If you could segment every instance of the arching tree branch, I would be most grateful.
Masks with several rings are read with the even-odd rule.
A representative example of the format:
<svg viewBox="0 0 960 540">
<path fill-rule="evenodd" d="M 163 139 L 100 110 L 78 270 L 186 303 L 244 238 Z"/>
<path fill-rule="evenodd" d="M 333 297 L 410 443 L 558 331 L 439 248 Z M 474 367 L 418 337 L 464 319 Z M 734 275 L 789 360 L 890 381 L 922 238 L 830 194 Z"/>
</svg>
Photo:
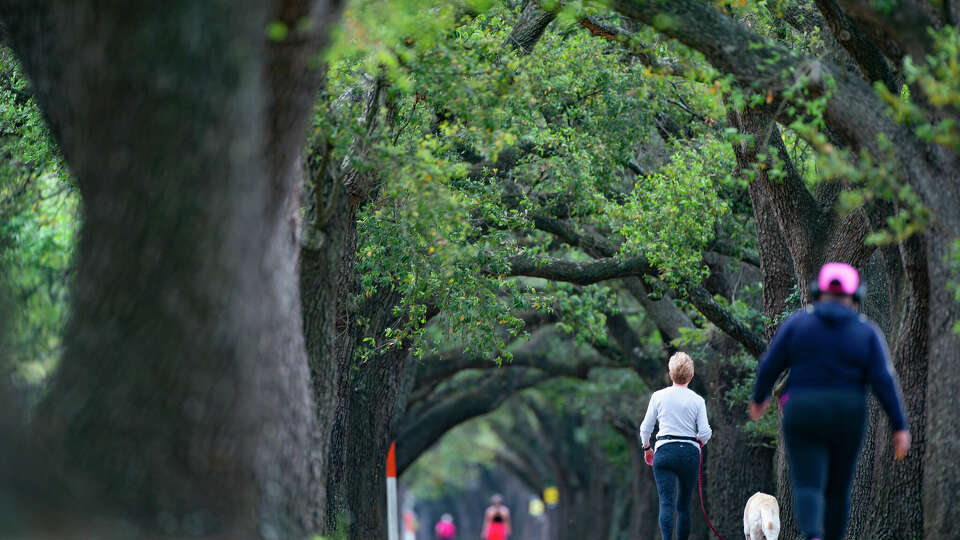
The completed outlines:
<svg viewBox="0 0 960 540">
<path fill-rule="evenodd" d="M 518 255 L 510 258 L 510 275 L 519 276 L 539 277 L 555 281 L 567 282 L 579 285 L 588 285 L 607 280 L 645 274 L 650 275 L 656 275 L 655 270 L 643 256 L 637 256 L 623 259 L 612 257 L 583 262 L 575 262 L 552 258 L 543 258 L 538 260 L 527 256 Z"/>
<path fill-rule="evenodd" d="M 469 419 L 492 411 L 516 391 L 533 386 L 552 377 L 545 372 L 520 368 L 502 371 L 486 378 L 480 383 L 415 415 L 407 414 L 400 422 L 397 439 L 397 464 L 399 474 L 403 471 L 450 429 Z"/>
</svg>

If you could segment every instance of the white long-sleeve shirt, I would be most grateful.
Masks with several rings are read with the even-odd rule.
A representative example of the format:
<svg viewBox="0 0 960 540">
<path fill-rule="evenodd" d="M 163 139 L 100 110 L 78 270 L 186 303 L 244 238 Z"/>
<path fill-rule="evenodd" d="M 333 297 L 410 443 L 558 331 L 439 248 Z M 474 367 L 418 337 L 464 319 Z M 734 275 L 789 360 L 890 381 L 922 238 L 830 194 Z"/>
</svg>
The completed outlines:
<svg viewBox="0 0 960 540">
<path fill-rule="evenodd" d="M 687 388 L 676 386 L 671 386 L 654 392 L 651 396 L 647 411 L 640 428 L 640 435 L 644 447 L 648 446 L 655 424 L 659 423 L 659 429 L 658 436 L 668 435 L 690 437 L 697 437 L 705 445 L 713 434 L 708 421 L 704 399 L 693 391 Z M 658 438 L 656 448 L 670 442 L 684 442 L 697 446 L 695 441 L 672 441 Z"/>
</svg>

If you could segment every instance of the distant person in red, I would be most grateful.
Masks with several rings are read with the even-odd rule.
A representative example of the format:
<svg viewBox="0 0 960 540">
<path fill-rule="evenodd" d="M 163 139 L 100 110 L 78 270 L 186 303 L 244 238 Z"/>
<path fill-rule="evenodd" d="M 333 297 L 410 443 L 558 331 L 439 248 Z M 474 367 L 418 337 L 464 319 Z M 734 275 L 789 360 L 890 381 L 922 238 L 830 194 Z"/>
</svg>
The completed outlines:
<svg viewBox="0 0 960 540">
<path fill-rule="evenodd" d="M 503 503 L 502 495 L 496 494 L 491 499 L 491 506 L 486 509 L 482 534 L 483 540 L 506 540 L 511 535 L 510 514 L 509 510 Z"/>
<path fill-rule="evenodd" d="M 456 536 L 456 527 L 453 522 L 453 516 L 446 512 L 437 523 L 435 527 L 435 536 L 436 540 L 453 540 Z"/>
<path fill-rule="evenodd" d="M 417 522 L 415 513 L 411 510 L 404 510 L 403 515 L 403 529 L 402 540 L 416 540 L 416 531 L 419 525 Z"/>
</svg>

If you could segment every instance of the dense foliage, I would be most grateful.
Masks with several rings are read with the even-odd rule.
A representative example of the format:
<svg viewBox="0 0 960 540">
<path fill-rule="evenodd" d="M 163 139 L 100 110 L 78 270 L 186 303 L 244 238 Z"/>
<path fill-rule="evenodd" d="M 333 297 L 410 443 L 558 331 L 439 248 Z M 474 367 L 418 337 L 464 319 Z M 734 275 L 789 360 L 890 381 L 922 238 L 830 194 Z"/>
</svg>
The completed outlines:
<svg viewBox="0 0 960 540">
<path fill-rule="evenodd" d="M 417 337 L 428 306 L 441 312 L 431 339 L 418 345 L 434 349 L 455 332 L 465 348 L 495 355 L 507 344 L 495 334 L 498 327 L 520 329 L 514 313 L 531 309 L 565 311 L 564 325 L 581 340 L 604 340 L 603 313 L 611 308 L 608 289 L 508 279 L 510 257 L 521 255 L 535 259 L 557 255 L 554 237 L 536 229 L 536 217 L 568 219 L 581 228 L 608 231 L 620 257 L 646 256 L 657 269 L 664 285 L 676 287 L 697 282 L 707 274 L 700 253 L 722 226 L 749 243 L 747 218 L 731 215 L 723 195 L 742 197 L 742 190 L 731 177 L 732 157 L 728 143 L 706 124 L 696 124 L 684 140 L 674 140 L 658 149 L 670 162 L 662 168 L 638 164 L 656 159 L 637 153 L 644 140 L 659 141 L 658 124 L 679 125 L 690 116 L 716 115 L 720 98 L 701 83 L 652 76 L 628 53 L 580 30 L 575 18 L 562 31 L 545 34 L 537 55 L 516 55 L 506 40 L 516 11 L 497 5 L 481 15 L 464 15 L 448 28 L 419 34 L 414 47 L 390 49 L 396 59 L 388 61 L 379 41 L 332 64 L 328 104 L 320 109 L 318 130 L 327 130 L 338 149 L 334 159 L 352 159 L 353 140 L 365 126 L 345 120 L 361 116 L 363 88 L 375 77 L 388 78 L 387 120 L 368 136 L 374 148 L 359 166 L 376 170 L 382 182 L 378 199 L 364 208 L 360 218 L 362 279 L 368 295 L 381 286 L 404 290 L 402 328 L 390 328 L 387 335 L 369 338 L 375 346 Z M 370 57 L 383 61 L 383 67 L 370 72 Z M 587 260 L 575 252 L 565 254 L 573 260 Z M 423 34 L 430 47 L 419 45 Z M 441 9 L 436 21 L 449 15 Z"/>
<path fill-rule="evenodd" d="M 4 278 L 0 285 L 7 287 L 12 307 L 3 311 L 8 325 L 8 340 L 0 342 L 0 356 L 17 375 L 36 384 L 56 365 L 62 328 L 65 319 L 67 282 L 78 220 L 78 198 L 39 110 L 30 94 L 29 83 L 9 49 L 3 48 L 0 52 L 0 186 L 0 272 Z"/>
</svg>

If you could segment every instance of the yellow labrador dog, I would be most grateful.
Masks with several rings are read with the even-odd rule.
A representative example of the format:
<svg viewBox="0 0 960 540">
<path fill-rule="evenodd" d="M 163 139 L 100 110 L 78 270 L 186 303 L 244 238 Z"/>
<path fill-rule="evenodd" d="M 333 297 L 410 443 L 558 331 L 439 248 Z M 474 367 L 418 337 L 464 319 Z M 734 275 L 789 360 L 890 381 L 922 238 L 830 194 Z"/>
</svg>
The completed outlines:
<svg viewBox="0 0 960 540">
<path fill-rule="evenodd" d="M 777 540 L 780 531 L 779 508 L 776 498 L 768 494 L 757 492 L 747 500 L 744 512 L 744 533 L 747 540 Z"/>
</svg>

